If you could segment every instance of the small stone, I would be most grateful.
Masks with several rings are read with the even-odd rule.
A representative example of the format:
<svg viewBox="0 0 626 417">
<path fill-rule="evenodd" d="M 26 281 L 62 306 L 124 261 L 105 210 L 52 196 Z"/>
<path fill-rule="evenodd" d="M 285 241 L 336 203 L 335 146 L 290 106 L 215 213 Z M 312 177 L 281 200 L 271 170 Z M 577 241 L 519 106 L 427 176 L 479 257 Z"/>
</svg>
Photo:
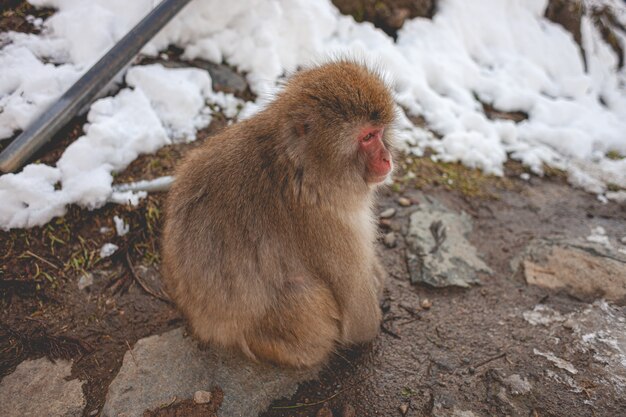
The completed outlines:
<svg viewBox="0 0 626 417">
<path fill-rule="evenodd" d="M 563 327 L 569 330 L 573 330 L 575 328 L 576 324 L 575 320 L 569 318 L 562 323 Z"/>
<path fill-rule="evenodd" d="M 212 397 L 212 396 L 211 392 L 207 391 L 199 390 L 194 393 L 194 395 L 193 399 L 196 404 L 205 404 L 210 402 Z"/>
<path fill-rule="evenodd" d="M 403 416 L 407 414 L 409 407 L 410 406 L 406 403 L 404 403 L 400 405 L 399 408 L 400 411 Z"/>
<path fill-rule="evenodd" d="M 354 408 L 351 404 L 344 404 L 343 408 L 342 406 L 341 417 L 356 417 L 356 412 Z"/>
<path fill-rule="evenodd" d="M 626 245 L 626 236 L 625 236 L 621 238 L 620 237 L 620 242 L 625 245 Z"/>
<path fill-rule="evenodd" d="M 332 411 L 328 406 L 327 404 L 324 404 L 318 411 L 316 414 L 316 417 L 333 417 L 333 415 Z"/>
<path fill-rule="evenodd" d="M 412 205 L 412 201 L 409 199 L 405 197 L 399 197 L 397 201 L 400 206 L 407 207 Z"/>
<path fill-rule="evenodd" d="M 91 416 L 95 416 L 99 413 L 99 409 L 95 409 L 93 410 L 88 414 Z"/>
<path fill-rule="evenodd" d="M 380 217 L 384 219 L 387 219 L 393 217 L 396 213 L 396 209 L 394 208 L 388 208 L 380 213 Z"/>
<path fill-rule="evenodd" d="M 390 228 L 392 224 L 391 220 L 387 219 L 382 219 L 381 218 L 380 223 L 381 226 Z"/>
<path fill-rule="evenodd" d="M 93 274 L 89 272 L 84 272 L 81 276 L 78 282 L 78 286 L 79 290 L 84 290 L 84 289 L 93 285 L 94 280 L 93 279 Z"/>
<path fill-rule="evenodd" d="M 431 308 L 432 306 L 432 301 L 431 301 L 427 298 L 426 298 L 422 300 L 420 304 L 422 308 L 427 310 Z"/>
<path fill-rule="evenodd" d="M 385 246 L 389 248 L 393 248 L 396 247 L 397 239 L 396 234 L 393 232 L 389 232 L 391 233 L 387 233 L 384 237 L 384 242 Z"/>
<path fill-rule="evenodd" d="M 522 395 L 526 394 L 530 392 L 532 388 L 531 384 L 526 379 L 521 377 L 517 374 L 514 374 L 504 379 L 504 381 L 512 395 Z"/>
</svg>

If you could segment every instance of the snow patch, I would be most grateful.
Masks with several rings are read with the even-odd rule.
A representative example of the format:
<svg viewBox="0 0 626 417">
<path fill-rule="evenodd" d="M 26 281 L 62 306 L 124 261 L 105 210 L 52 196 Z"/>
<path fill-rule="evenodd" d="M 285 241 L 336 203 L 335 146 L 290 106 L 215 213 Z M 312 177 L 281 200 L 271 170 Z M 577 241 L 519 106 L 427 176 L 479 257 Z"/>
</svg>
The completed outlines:
<svg viewBox="0 0 626 417">
<path fill-rule="evenodd" d="M 100 254 L 100 258 L 106 258 L 114 254 L 119 248 L 118 246 L 112 243 L 106 243 L 101 247 Z"/>
<path fill-rule="evenodd" d="M 117 235 L 121 237 L 125 235 L 129 232 L 130 228 L 129 224 L 128 224 L 121 218 L 116 215 L 113 218 Z"/>
<path fill-rule="evenodd" d="M 547 0 L 527 2 L 494 0 L 441 0 L 434 18 L 407 21 L 395 41 L 369 23 L 357 23 L 350 17 L 341 15 L 329 1 L 283 0 L 250 0 L 226 3 L 215 0 L 197 0 L 186 6 L 141 52 L 156 56 L 170 44 L 182 47 L 185 59 L 200 58 L 219 63 L 224 61 L 246 74 L 251 89 L 259 97 L 255 103 L 243 103 L 230 95 L 212 93 L 207 72 L 191 69 L 166 69 L 156 65 L 130 68 L 125 80 L 134 90 L 124 89 L 116 97 L 95 101 L 89 114 L 89 126 L 80 145 L 68 149 L 56 167 L 23 170 L 27 178 L 0 176 L 0 192 L 10 196 L 0 206 L 0 228 L 42 225 L 54 216 L 63 215 L 65 206 L 73 202 L 92 209 L 107 201 L 138 202 L 141 193 L 111 193 L 111 173 L 122 169 L 141 153 L 152 152 L 173 140 L 192 140 L 196 131 L 210 123 L 211 111 L 204 105 L 208 102 L 232 117 L 246 118 L 261 108 L 285 76 L 302 67 L 334 55 L 357 57 L 381 69 L 390 82 L 399 107 L 399 136 L 411 154 L 420 155 L 429 147 L 435 160 L 455 161 L 501 176 L 506 159 L 520 160 L 533 174 L 542 175 L 544 165 L 566 170 L 572 184 L 611 200 L 624 197 L 607 191 L 609 183 L 626 188 L 626 159 L 613 161 L 606 156 L 609 152 L 626 155 L 626 69 L 617 70 L 617 57 L 587 16 L 583 18 L 581 30 L 588 68 L 586 72 L 579 48 L 568 31 L 543 17 Z M 56 7 L 57 12 L 43 22 L 42 34 L 0 33 L 0 110 L 0 138 L 6 138 L 23 129 L 158 3 L 152 0 L 120 1 L 31 0 L 32 5 Z M 520 122 L 488 119 L 482 103 L 503 111 L 523 112 L 528 117 Z M 14 185 L 29 180 L 41 193 L 28 195 Z M 613 0 L 603 0 L 622 17 L 626 7 Z M 419 116 L 436 135 L 415 126 L 410 118 Z M 140 120 L 133 120 L 128 102 L 134 100 Z M 76 152 L 85 156 L 90 166 L 75 161 Z"/>
</svg>

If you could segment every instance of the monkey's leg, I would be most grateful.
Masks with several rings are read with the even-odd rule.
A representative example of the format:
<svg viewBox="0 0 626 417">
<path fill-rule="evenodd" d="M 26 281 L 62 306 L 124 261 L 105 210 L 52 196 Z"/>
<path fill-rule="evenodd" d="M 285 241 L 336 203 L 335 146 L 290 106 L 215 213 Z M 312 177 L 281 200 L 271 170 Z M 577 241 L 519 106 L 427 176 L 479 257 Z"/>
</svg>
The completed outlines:
<svg viewBox="0 0 626 417">
<path fill-rule="evenodd" d="M 246 336 L 246 341 L 252 353 L 259 359 L 282 365 L 297 367 L 309 367 L 324 362 L 334 347 L 336 342 L 339 338 L 339 313 L 337 304 L 330 290 L 320 284 L 311 282 L 306 284 L 297 284 L 286 290 L 281 297 L 261 321 L 253 333 Z"/>
</svg>

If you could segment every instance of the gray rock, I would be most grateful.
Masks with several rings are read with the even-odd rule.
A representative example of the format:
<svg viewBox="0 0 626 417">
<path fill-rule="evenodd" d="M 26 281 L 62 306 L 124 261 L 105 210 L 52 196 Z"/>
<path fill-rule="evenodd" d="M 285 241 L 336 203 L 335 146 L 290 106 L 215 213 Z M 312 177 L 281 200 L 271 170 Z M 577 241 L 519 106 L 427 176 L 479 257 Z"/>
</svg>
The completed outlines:
<svg viewBox="0 0 626 417">
<path fill-rule="evenodd" d="M 228 66 L 221 64 L 216 64 L 200 60 L 195 60 L 191 62 L 197 66 L 205 69 L 210 73 L 212 81 L 213 87 L 216 91 L 222 91 L 226 93 L 244 93 L 248 87 L 248 84 L 244 76 L 240 75 Z"/>
<path fill-rule="evenodd" d="M 179 399 L 192 398 L 197 390 L 209 390 L 214 386 L 218 386 L 224 391 L 224 400 L 218 414 L 223 417 L 255 416 L 267 408 L 274 399 L 292 394 L 296 389 L 299 382 L 315 378 L 318 370 L 299 371 L 252 363 L 242 357 L 216 349 L 200 349 L 193 339 L 183 336 L 183 329 L 179 328 L 166 333 L 138 340 L 131 353 L 127 352 L 124 358 L 122 367 L 110 386 L 102 413 L 102 417 L 140 417 L 146 409 L 151 409 L 170 402 L 175 397 Z"/>
<path fill-rule="evenodd" d="M 626 302 L 626 255 L 608 246 L 579 239 L 538 239 L 531 242 L 522 255 L 513 261 L 513 269 L 523 268 L 525 279 L 528 284 L 555 290 L 562 290 L 573 296 L 588 301 L 601 298 L 622 303 Z"/>
<path fill-rule="evenodd" d="M 21 363 L 12 374 L 5 377 L 0 383 L 0 416 L 7 417 L 43 416 L 76 417 L 81 416 L 86 403 L 82 390 L 83 382 L 77 379 L 66 381 L 65 378 L 71 376 L 72 362 L 59 360 L 54 363 L 45 358 L 36 360 L 28 360 Z"/>
<path fill-rule="evenodd" d="M 456 286 L 463 287 L 479 283 L 478 272 L 491 273 L 491 269 L 478 257 L 475 247 L 470 244 L 466 236 L 472 229 L 472 224 L 468 215 L 463 212 L 459 214 L 452 212 L 436 201 L 424 199 L 423 203 L 419 205 L 419 209 L 411 214 L 407 239 L 407 263 L 412 283 L 423 283 L 436 287 Z"/>
<path fill-rule="evenodd" d="M 226 65 L 214 63 L 199 59 L 195 59 L 190 61 L 171 61 L 160 59 L 146 59 L 146 63 L 156 62 L 168 68 L 187 68 L 191 66 L 206 70 L 211 75 L 213 90 L 220 91 L 227 93 L 240 94 L 245 92 L 249 85 L 244 77 Z"/>
<path fill-rule="evenodd" d="M 523 395 L 528 393 L 532 390 L 532 386 L 526 378 L 522 378 L 519 374 L 514 374 L 509 376 L 503 380 L 504 383 L 508 388 L 512 395 Z"/>
</svg>

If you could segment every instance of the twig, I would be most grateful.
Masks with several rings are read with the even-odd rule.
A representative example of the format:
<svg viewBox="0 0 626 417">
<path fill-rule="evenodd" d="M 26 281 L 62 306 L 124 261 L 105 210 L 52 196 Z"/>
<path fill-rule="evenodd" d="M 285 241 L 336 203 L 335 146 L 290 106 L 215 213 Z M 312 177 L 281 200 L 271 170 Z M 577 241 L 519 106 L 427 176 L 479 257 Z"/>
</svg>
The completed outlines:
<svg viewBox="0 0 626 417">
<path fill-rule="evenodd" d="M 132 350 L 132 349 L 128 341 L 126 339 L 125 342 L 129 350 L 129 352 L 133 361 L 138 368 L 138 362 L 137 362 Z"/>
<path fill-rule="evenodd" d="M 382 323 L 380 327 L 383 332 L 391 336 L 396 339 L 401 339 L 401 336 L 389 329 L 383 324 Z"/>
<path fill-rule="evenodd" d="M 322 404 L 331 400 L 336 397 L 340 394 L 346 391 L 351 389 L 365 381 L 368 378 L 363 378 L 353 384 L 338 391 L 334 394 L 324 399 L 311 403 L 296 403 L 295 405 L 287 406 L 277 406 L 271 408 L 273 409 L 294 409 L 314 406 L 317 405 Z"/>
<path fill-rule="evenodd" d="M 421 318 L 421 317 L 418 312 L 402 304 L 400 304 L 399 307 L 406 311 L 408 313 L 413 317 L 418 319 Z"/>
<path fill-rule="evenodd" d="M 129 253 L 127 251 L 126 256 L 126 262 L 129 269 L 134 279 L 141 287 L 145 292 L 162 301 L 167 303 L 171 303 L 171 300 L 164 295 L 159 294 L 154 291 L 141 279 L 140 279 L 138 274 L 137 274 L 131 261 Z"/>
<path fill-rule="evenodd" d="M 58 270 L 60 269 L 58 266 L 47 260 L 38 255 L 37 255 L 29 250 L 23 252 L 49 265 Z"/>
<path fill-rule="evenodd" d="M 506 356 L 508 354 L 505 352 L 503 352 L 495 356 L 489 358 L 474 365 L 473 368 L 477 368 L 482 366 L 486 364 Z"/>
<path fill-rule="evenodd" d="M 136 192 L 142 191 L 149 192 L 161 192 L 168 191 L 172 184 L 174 179 L 172 176 L 164 176 L 151 180 L 143 180 L 135 182 L 121 184 L 117 184 L 113 186 L 113 192 L 125 192 L 129 191 Z"/>
</svg>

